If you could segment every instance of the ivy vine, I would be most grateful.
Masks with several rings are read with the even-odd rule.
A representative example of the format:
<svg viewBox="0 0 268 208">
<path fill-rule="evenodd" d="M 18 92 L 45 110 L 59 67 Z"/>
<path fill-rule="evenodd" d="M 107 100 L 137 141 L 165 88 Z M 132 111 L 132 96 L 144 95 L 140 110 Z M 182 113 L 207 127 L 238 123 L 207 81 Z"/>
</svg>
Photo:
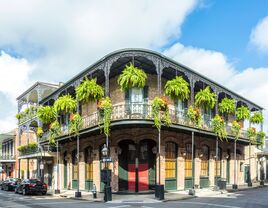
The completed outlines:
<svg viewBox="0 0 268 208">
<path fill-rule="evenodd" d="M 231 128 L 232 134 L 235 138 L 236 141 L 239 137 L 240 133 L 242 127 L 241 126 L 237 121 L 233 121 L 232 124 L 232 130 Z"/>
<path fill-rule="evenodd" d="M 99 124 L 103 123 L 104 134 L 107 136 L 111 135 L 110 134 L 110 127 L 112 112 L 112 103 L 110 98 L 108 97 L 107 97 L 98 101 L 98 109 L 99 125 L 101 129 L 101 125 Z"/>
<path fill-rule="evenodd" d="M 77 136 L 79 133 L 79 132 L 83 127 L 83 121 L 79 113 L 74 113 L 73 115 L 73 112 L 70 116 L 69 132 L 69 134 L 73 134 Z"/>
<path fill-rule="evenodd" d="M 222 142 L 224 138 L 225 139 L 227 140 L 227 136 L 226 127 L 224 121 L 224 119 L 220 116 L 217 114 L 216 115 L 212 120 L 212 129 L 214 132 Z"/>
<path fill-rule="evenodd" d="M 199 109 L 195 107 L 195 109 L 193 106 L 189 106 L 187 113 L 187 116 L 191 122 L 192 122 L 195 127 L 201 128 L 202 122 L 202 117 Z"/>
</svg>

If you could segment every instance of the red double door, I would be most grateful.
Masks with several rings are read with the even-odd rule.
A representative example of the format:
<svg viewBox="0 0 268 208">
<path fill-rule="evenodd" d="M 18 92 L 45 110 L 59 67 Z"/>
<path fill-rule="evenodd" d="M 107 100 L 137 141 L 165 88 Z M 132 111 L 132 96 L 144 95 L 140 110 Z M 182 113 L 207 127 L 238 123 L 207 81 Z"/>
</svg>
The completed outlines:
<svg viewBox="0 0 268 208">
<path fill-rule="evenodd" d="M 148 170 L 149 166 L 147 162 L 146 164 L 138 164 L 140 165 L 132 164 L 128 164 L 128 190 L 131 191 L 136 191 L 138 188 L 138 191 L 144 191 L 149 190 L 149 174 Z"/>
</svg>

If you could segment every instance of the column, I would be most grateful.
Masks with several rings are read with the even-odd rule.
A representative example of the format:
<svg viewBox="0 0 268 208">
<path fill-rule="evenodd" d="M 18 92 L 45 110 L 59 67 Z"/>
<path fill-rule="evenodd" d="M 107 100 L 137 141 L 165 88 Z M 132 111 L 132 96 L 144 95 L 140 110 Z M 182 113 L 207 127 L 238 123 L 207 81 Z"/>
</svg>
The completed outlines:
<svg viewBox="0 0 268 208">
<path fill-rule="evenodd" d="M 113 162 L 111 163 L 112 177 L 111 184 L 112 190 L 113 192 L 117 192 L 118 191 L 119 179 L 118 174 L 119 176 L 118 163 L 118 155 L 116 149 L 118 147 L 112 146 L 110 148 L 110 155 L 112 159 Z"/>
<path fill-rule="evenodd" d="M 79 153 L 80 159 L 81 157 L 79 164 L 79 184 L 80 190 L 85 190 L 85 154 L 83 153 Z"/>
<path fill-rule="evenodd" d="M 210 152 L 209 163 L 209 181 L 211 186 L 212 184 L 212 187 L 215 183 L 215 167 L 216 169 L 215 164 L 215 157 L 214 159 L 215 152 L 213 151 Z"/>
<path fill-rule="evenodd" d="M 177 189 L 179 190 L 183 190 L 184 188 L 185 171 L 184 169 L 185 167 L 185 158 L 183 156 L 184 151 L 185 153 L 185 148 L 178 148 L 179 156 L 178 154 L 177 163 Z"/>
<path fill-rule="evenodd" d="M 99 192 L 100 190 L 100 159 L 99 152 L 98 148 L 97 148 L 93 150 L 93 182 L 96 186 L 97 191 Z"/>
</svg>

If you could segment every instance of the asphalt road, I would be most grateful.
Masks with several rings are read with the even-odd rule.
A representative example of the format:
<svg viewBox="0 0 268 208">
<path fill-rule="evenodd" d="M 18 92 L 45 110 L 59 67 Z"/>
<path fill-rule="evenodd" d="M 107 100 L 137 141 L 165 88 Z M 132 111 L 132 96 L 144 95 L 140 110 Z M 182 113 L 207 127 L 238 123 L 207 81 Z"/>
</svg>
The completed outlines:
<svg viewBox="0 0 268 208">
<path fill-rule="evenodd" d="M 168 202 L 163 202 L 151 204 L 145 203 L 136 203 L 128 204 L 122 203 L 122 204 L 95 202 L 95 203 L 87 201 L 76 200 L 61 198 L 55 198 L 51 196 L 24 196 L 16 194 L 10 192 L 0 191 L 0 208 L 23 208 L 27 207 L 34 208 L 57 208 L 92 207 L 97 208 L 101 207 L 122 208 L 134 207 L 153 208 L 164 207 L 173 208 L 197 208 L 202 207 L 221 208 L 268 208 L 268 187 L 265 188 L 255 189 L 251 190 L 225 194 L 215 196 L 198 198 L 187 200 Z"/>
</svg>

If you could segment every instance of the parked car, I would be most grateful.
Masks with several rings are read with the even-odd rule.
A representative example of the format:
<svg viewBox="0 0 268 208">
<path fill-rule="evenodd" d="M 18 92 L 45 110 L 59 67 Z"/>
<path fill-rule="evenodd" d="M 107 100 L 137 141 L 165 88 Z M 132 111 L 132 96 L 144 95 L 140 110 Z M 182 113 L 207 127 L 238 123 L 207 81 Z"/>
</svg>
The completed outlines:
<svg viewBox="0 0 268 208">
<path fill-rule="evenodd" d="M 6 180 L 2 182 L 1 189 L 2 190 L 9 191 L 14 190 L 17 185 L 17 182 L 21 180 L 20 179 L 14 178 L 10 178 L 6 179 Z"/>
<path fill-rule="evenodd" d="M 47 192 L 47 184 L 44 183 L 37 179 L 28 179 L 24 180 L 20 183 L 18 185 L 15 191 L 17 192 L 15 193 L 20 193 L 24 195 L 33 194 L 40 194 L 45 195 Z"/>
<path fill-rule="evenodd" d="M 2 191 L 2 185 L 3 181 L 1 179 L 0 184 L 0 188 Z"/>
</svg>

